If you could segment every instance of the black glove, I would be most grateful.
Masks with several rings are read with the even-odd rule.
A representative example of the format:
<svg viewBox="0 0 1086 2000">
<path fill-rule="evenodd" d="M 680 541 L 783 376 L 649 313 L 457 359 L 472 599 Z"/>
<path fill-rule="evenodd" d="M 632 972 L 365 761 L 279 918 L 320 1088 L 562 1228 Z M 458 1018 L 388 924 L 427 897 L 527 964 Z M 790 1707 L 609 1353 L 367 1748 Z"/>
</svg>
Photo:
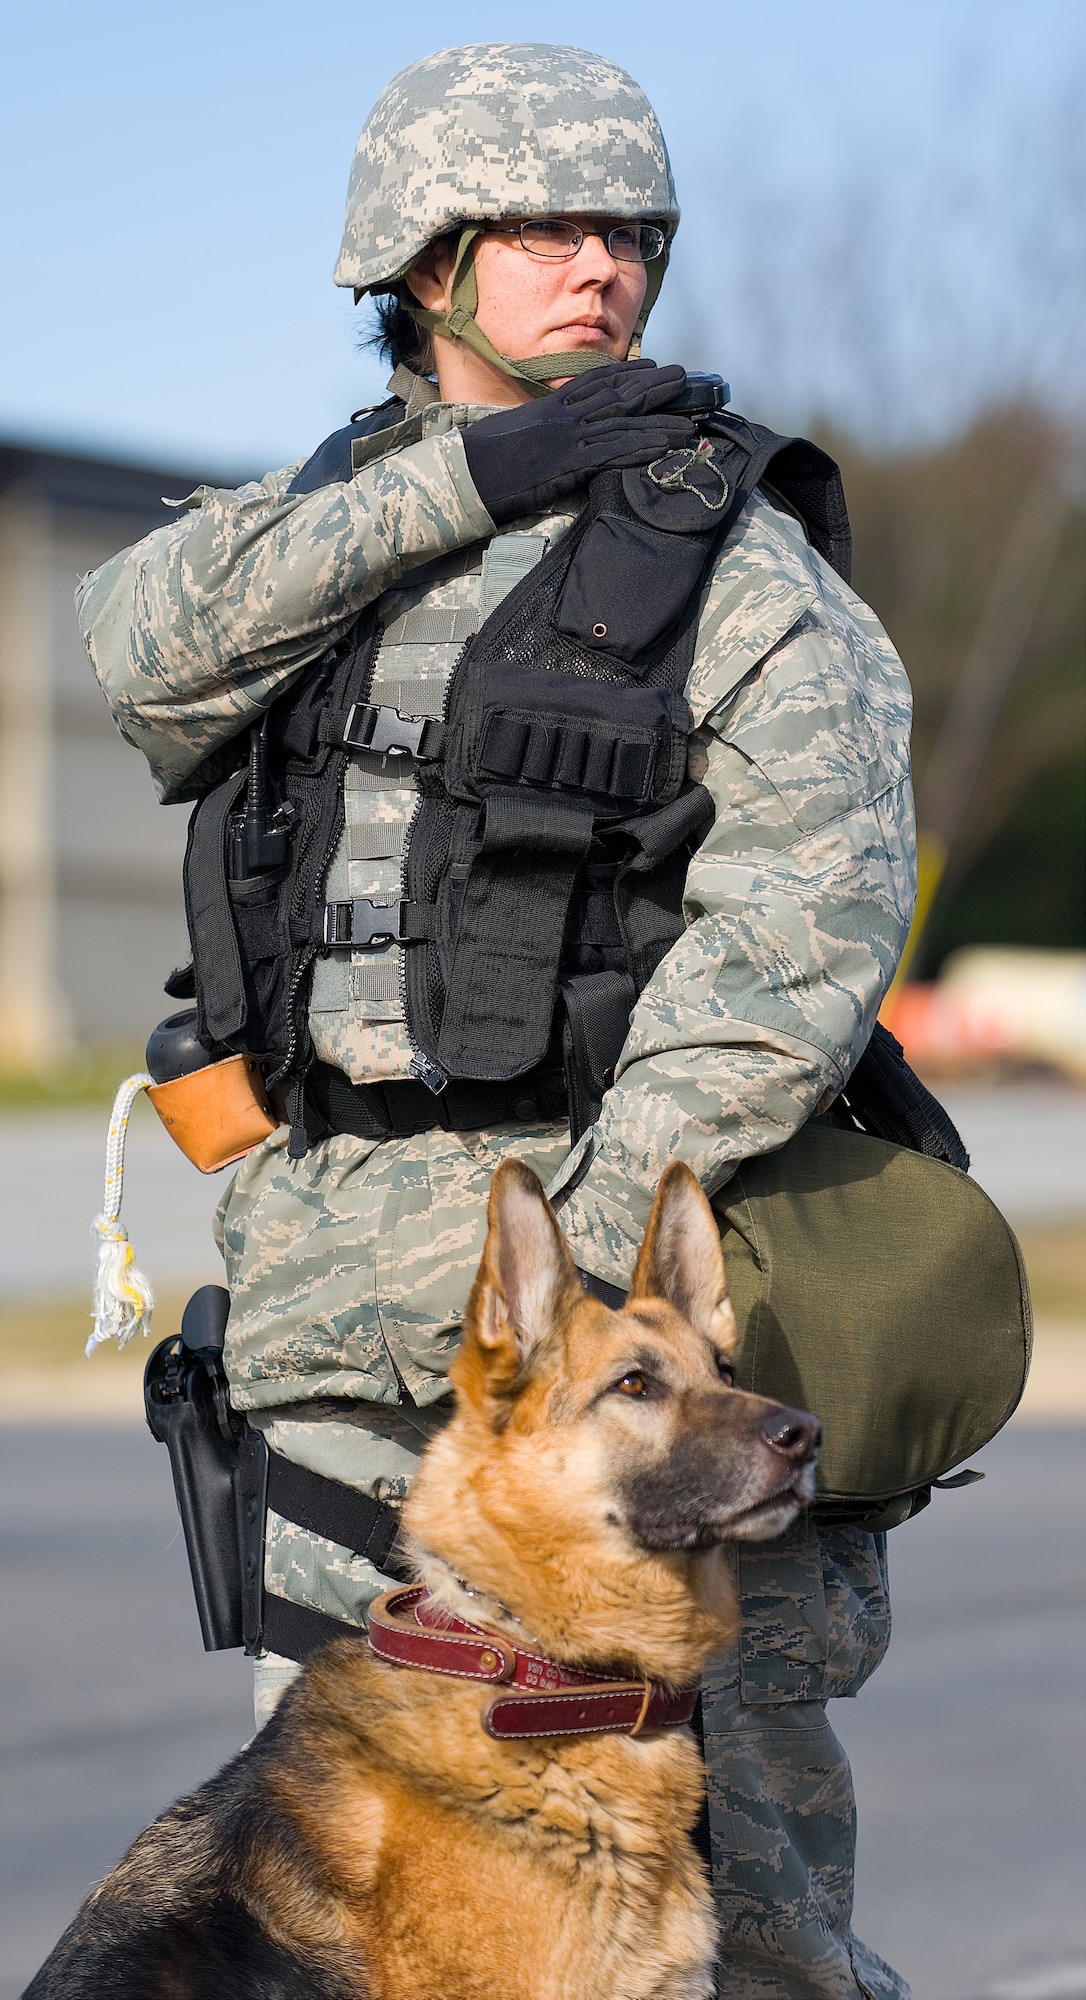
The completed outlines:
<svg viewBox="0 0 1086 2000">
<path fill-rule="evenodd" d="M 680 366 L 657 367 L 652 361 L 636 360 L 591 370 L 541 398 L 482 419 L 462 432 L 470 474 L 485 507 L 496 523 L 545 508 L 604 468 L 642 466 L 665 454 L 698 442 L 693 424 L 685 416 L 656 414 L 685 387 L 686 373 Z"/>
</svg>

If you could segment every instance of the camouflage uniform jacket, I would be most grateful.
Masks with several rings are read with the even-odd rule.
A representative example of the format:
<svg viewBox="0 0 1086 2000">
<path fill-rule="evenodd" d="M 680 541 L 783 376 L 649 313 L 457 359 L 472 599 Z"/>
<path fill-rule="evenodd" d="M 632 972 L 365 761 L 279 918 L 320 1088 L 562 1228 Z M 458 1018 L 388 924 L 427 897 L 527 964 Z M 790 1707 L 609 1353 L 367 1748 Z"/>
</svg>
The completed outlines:
<svg viewBox="0 0 1086 2000">
<path fill-rule="evenodd" d="M 572 1156 L 557 1125 L 374 1142 L 342 1135 L 287 1163 L 281 1134 L 245 1161 L 221 1209 L 233 1301 L 230 1358 L 236 1402 L 255 1409 L 330 1395 L 392 1404 L 406 1386 L 419 1405 L 439 1398 L 481 1241 L 486 1177 L 511 1145 L 549 1179 L 578 1263 L 614 1283 L 628 1277 L 656 1183 L 669 1158 L 684 1157 L 714 1193 L 739 1160 L 778 1146 L 841 1088 L 866 1041 L 907 932 L 915 888 L 914 832 L 908 768 L 909 692 L 903 669 L 876 618 L 809 546 L 799 524 L 757 493 L 720 552 L 705 600 L 687 695 L 695 722 L 690 769 L 712 792 L 717 814 L 687 872 L 685 932 L 642 993 L 602 1116 Z M 514 522 L 499 539 L 468 474 L 460 430 L 486 411 L 434 402 L 396 429 L 367 441 L 351 482 L 291 496 L 292 467 L 234 492 L 200 488 L 182 515 L 83 580 L 78 601 L 85 642 L 122 734 L 146 755 L 163 801 L 195 797 L 222 747 L 377 600 L 385 633 L 422 609 L 461 604 L 490 542 L 523 534 L 540 553 L 570 514 Z M 339 1057 L 355 1075 L 400 1073 L 394 1055 L 351 1045 Z M 372 838 L 360 859 L 379 870 Z"/>
</svg>

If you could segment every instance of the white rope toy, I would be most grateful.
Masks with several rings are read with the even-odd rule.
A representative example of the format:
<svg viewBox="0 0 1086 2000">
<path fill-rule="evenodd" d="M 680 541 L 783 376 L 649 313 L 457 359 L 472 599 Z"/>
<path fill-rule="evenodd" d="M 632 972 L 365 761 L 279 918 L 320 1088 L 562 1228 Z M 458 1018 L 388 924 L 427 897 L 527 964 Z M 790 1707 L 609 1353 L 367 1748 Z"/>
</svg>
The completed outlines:
<svg viewBox="0 0 1086 2000">
<path fill-rule="evenodd" d="M 113 1336 L 120 1348 L 139 1332 L 149 1334 L 155 1299 L 150 1283 L 137 1266 L 127 1233 L 119 1221 L 123 1187 L 125 1136 L 136 1096 L 155 1081 L 148 1072 L 139 1072 L 127 1078 L 118 1088 L 112 1109 L 107 1140 L 103 1206 L 90 1227 L 99 1240 L 97 1269 L 93 1297 L 94 1328 L 84 1351 L 89 1356 L 95 1347 Z"/>
</svg>

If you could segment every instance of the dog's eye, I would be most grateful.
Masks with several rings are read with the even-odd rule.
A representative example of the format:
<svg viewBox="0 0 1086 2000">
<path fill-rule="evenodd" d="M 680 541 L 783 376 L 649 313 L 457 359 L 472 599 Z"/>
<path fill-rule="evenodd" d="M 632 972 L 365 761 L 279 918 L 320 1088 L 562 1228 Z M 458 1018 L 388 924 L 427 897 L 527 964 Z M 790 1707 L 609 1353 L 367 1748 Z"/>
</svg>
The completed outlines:
<svg viewBox="0 0 1086 2000">
<path fill-rule="evenodd" d="M 736 1370 L 732 1363 L 724 1356 L 718 1353 L 714 1357 L 719 1378 L 729 1387 L 734 1387 L 736 1380 Z"/>
<path fill-rule="evenodd" d="M 647 1385 L 644 1375 L 639 1371 L 631 1370 L 616 1385 L 617 1389 L 623 1394 L 630 1397 L 640 1397 L 647 1394 Z"/>
</svg>

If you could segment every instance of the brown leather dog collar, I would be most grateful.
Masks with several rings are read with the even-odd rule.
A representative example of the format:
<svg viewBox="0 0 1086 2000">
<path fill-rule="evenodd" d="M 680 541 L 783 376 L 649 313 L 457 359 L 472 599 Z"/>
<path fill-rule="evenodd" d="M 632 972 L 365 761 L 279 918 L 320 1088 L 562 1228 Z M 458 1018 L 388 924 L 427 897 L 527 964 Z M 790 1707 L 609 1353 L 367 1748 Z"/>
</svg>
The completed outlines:
<svg viewBox="0 0 1086 2000">
<path fill-rule="evenodd" d="M 367 1615 L 371 1650 L 384 1660 L 433 1673 L 504 1685 L 518 1692 L 497 1695 L 481 1717 L 487 1733 L 498 1740 L 596 1733 L 624 1733 L 636 1736 L 648 1730 L 683 1725 L 691 1720 L 698 1693 L 697 1686 L 674 1690 L 650 1680 L 597 1681 L 591 1672 L 566 1667 L 547 1657 L 512 1645 L 497 1633 L 455 1617 L 432 1599 L 424 1585 L 389 1591 L 372 1604 Z"/>
</svg>

